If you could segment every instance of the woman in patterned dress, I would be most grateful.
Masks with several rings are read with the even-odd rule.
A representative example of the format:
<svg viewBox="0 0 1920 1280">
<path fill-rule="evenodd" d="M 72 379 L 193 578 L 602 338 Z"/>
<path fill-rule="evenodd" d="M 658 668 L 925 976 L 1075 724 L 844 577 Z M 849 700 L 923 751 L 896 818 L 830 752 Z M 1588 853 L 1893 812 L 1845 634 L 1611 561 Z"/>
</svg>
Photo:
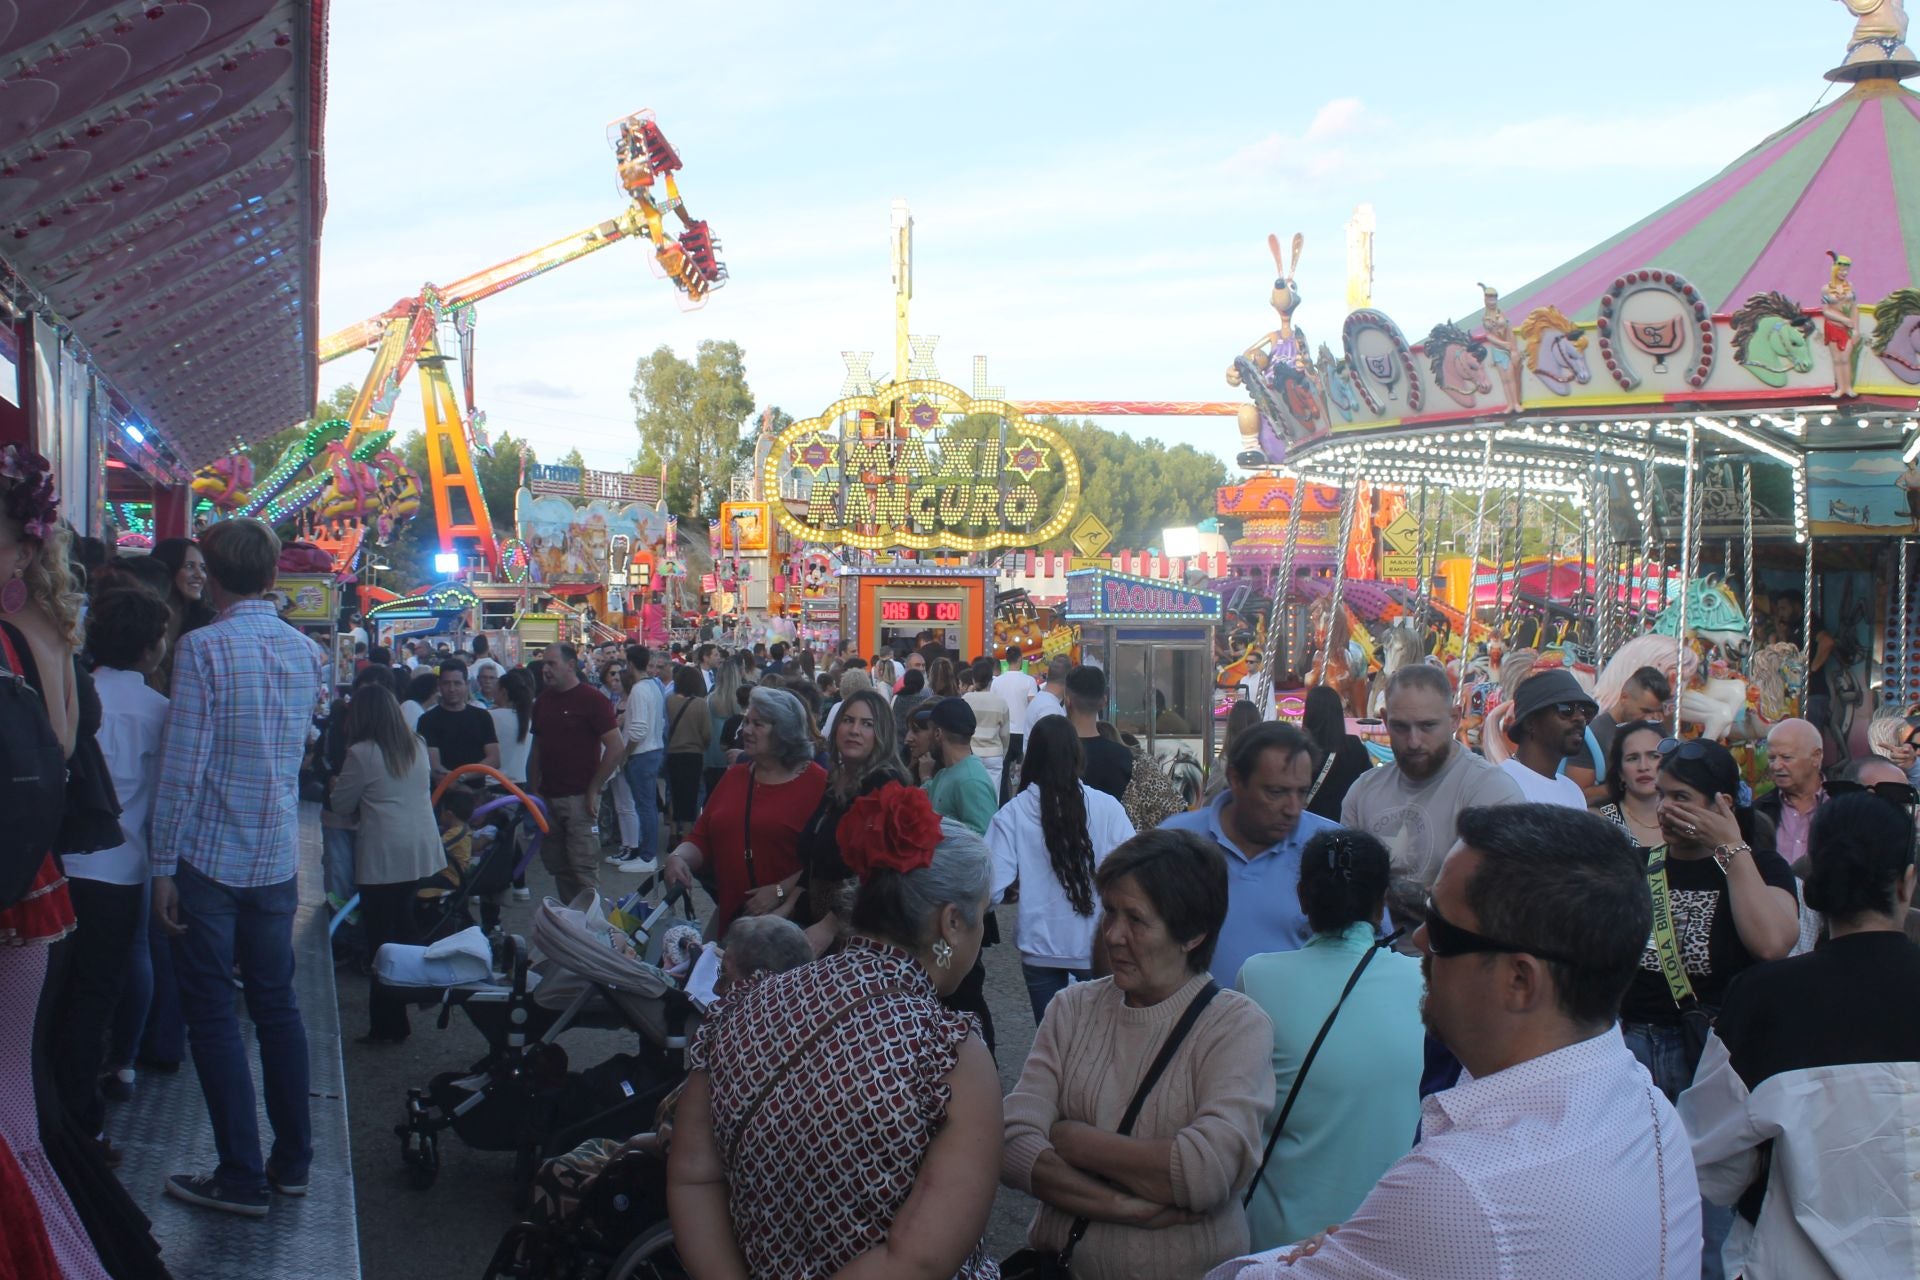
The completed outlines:
<svg viewBox="0 0 1920 1280">
<path fill-rule="evenodd" d="M 680 1102 L 669 1166 L 669 1201 L 677 1248 L 695 1277 L 853 1277 L 991 1280 L 1000 1273 L 980 1243 L 999 1177 L 1001 1107 L 997 1073 L 974 1021 L 939 1004 L 972 968 L 984 929 L 989 871 L 986 847 L 969 828 L 937 818 L 924 791 L 892 782 L 855 800 L 837 831 L 840 856 L 859 879 L 846 948 L 808 966 L 750 981 L 717 1005 L 688 1054 L 692 1070 Z"/>
</svg>

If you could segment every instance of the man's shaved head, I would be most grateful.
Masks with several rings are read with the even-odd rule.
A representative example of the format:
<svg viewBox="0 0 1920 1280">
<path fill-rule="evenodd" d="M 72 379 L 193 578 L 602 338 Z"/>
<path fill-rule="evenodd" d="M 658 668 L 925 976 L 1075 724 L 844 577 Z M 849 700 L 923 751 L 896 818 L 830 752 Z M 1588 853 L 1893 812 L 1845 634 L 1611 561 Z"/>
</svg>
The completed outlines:
<svg viewBox="0 0 1920 1280">
<path fill-rule="evenodd" d="M 1819 730 L 1807 720 L 1799 718 L 1789 718 L 1777 722 L 1768 733 L 1767 738 L 1770 748 L 1778 747 L 1801 752 L 1816 752 L 1821 750 L 1822 742 Z"/>
</svg>

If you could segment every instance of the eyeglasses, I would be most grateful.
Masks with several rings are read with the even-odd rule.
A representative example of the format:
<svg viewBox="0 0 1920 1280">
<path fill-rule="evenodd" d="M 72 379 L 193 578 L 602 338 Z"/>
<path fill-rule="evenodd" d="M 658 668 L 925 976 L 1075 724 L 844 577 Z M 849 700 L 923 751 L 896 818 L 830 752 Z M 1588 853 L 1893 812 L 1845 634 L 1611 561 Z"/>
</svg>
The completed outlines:
<svg viewBox="0 0 1920 1280">
<path fill-rule="evenodd" d="M 1431 896 L 1426 901 L 1425 928 L 1427 932 L 1427 947 L 1433 956 L 1444 958 L 1476 953 L 1524 954 L 1576 966 L 1580 963 L 1563 954 L 1545 951 L 1540 948 L 1509 943 L 1490 938 L 1449 922 L 1439 912 Z"/>
<path fill-rule="evenodd" d="M 1584 718 L 1589 716 L 1587 705 L 1582 703 L 1561 702 L 1549 705 L 1546 709 L 1563 718 L 1571 718 L 1577 714 Z"/>
</svg>

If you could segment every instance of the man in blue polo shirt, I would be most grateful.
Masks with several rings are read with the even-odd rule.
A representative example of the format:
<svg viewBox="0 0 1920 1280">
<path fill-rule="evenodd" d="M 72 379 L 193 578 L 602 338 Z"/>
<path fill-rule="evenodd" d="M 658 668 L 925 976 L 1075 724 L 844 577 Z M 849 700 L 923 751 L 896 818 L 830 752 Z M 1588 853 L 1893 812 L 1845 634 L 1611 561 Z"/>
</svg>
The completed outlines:
<svg viewBox="0 0 1920 1280">
<path fill-rule="evenodd" d="M 1213 977 L 1223 986 L 1232 986 L 1245 959 L 1260 952 L 1297 950 L 1313 934 L 1298 901 L 1297 887 L 1303 846 L 1315 834 L 1339 825 L 1304 810 L 1316 776 L 1310 740 L 1293 724 L 1270 720 L 1241 735 L 1228 762 L 1228 789 L 1202 810 L 1173 815 L 1160 825 L 1195 832 L 1214 840 L 1227 860 L 1230 900 L 1211 966 Z"/>
</svg>

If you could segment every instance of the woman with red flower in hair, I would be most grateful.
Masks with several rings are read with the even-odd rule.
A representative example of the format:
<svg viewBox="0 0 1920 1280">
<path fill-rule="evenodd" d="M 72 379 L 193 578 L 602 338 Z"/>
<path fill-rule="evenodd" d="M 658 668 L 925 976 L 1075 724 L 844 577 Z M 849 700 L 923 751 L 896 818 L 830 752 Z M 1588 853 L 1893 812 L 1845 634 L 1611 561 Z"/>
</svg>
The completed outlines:
<svg viewBox="0 0 1920 1280">
<path fill-rule="evenodd" d="M 974 1020 L 940 1004 L 972 968 L 980 946 L 987 906 L 989 862 L 985 845 L 969 828 L 939 819 L 922 790 L 892 782 L 855 799 L 836 831 L 839 856 L 859 880 L 845 949 L 796 970 L 761 976 L 731 990 L 703 1025 L 688 1053 L 691 1072 L 681 1098 L 669 1166 L 669 1202 L 677 1246 L 691 1274 L 701 1277 L 919 1277 L 988 1280 L 1000 1273 L 981 1245 L 999 1171 L 1001 1106 L 996 1071 Z"/>
</svg>

